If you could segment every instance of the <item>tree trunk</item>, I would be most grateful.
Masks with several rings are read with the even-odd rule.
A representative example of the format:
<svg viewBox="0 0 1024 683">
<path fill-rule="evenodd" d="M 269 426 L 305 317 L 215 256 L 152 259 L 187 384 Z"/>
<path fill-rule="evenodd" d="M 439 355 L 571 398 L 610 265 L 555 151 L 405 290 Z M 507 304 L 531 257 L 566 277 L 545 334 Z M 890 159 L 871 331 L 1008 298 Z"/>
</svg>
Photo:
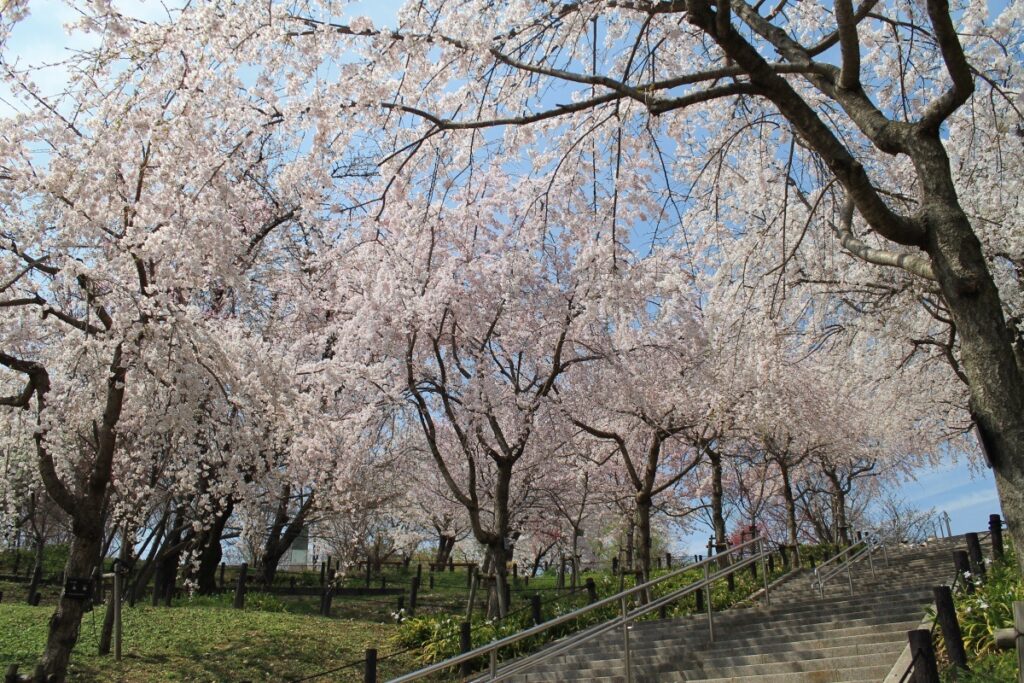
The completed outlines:
<svg viewBox="0 0 1024 683">
<path fill-rule="evenodd" d="M 222 510 L 215 518 L 210 528 L 202 532 L 200 539 L 201 548 L 199 554 L 199 564 L 194 576 L 197 586 L 197 592 L 201 595 L 209 595 L 218 592 L 217 571 L 223 556 L 221 545 L 224 529 L 233 512 L 234 503 L 233 499 L 229 499 Z"/>
<path fill-rule="evenodd" d="M 42 577 L 42 572 L 45 543 L 43 536 L 38 536 L 37 540 L 32 572 L 27 594 L 26 598 L 26 602 L 31 605 L 33 601 L 34 596 L 38 590 Z"/>
<path fill-rule="evenodd" d="M 851 543 L 850 532 L 846 511 L 846 494 L 836 480 L 832 480 L 833 486 L 833 495 L 835 510 L 834 517 L 834 521 L 838 531 L 840 543 L 847 546 Z"/>
<path fill-rule="evenodd" d="M 439 532 L 439 537 L 437 549 L 434 562 L 435 567 L 442 569 L 448 563 L 456 541 L 456 538 L 443 532 Z"/>
<path fill-rule="evenodd" d="M 625 568 L 632 569 L 634 566 L 634 555 L 635 533 L 636 520 L 632 510 L 627 516 L 627 524 L 625 541 L 624 545 L 626 554 L 624 560 Z"/>
<path fill-rule="evenodd" d="M 648 494 L 639 494 L 637 498 L 637 512 L 636 516 L 638 537 L 639 565 L 643 582 L 649 581 L 651 566 L 651 548 L 652 544 L 651 531 L 651 514 L 652 502 Z"/>
<path fill-rule="evenodd" d="M 948 157 L 936 132 L 922 140 L 912 156 L 923 186 L 923 209 L 927 228 L 926 249 L 960 340 L 960 359 L 970 387 L 970 409 L 995 476 L 1003 512 L 1016 547 L 1024 549 L 1024 380 L 1013 350 L 1013 337 L 1005 319 L 999 295 L 983 255 L 981 245 L 959 203 L 952 183 Z M 1024 570 L 1024 551 L 1017 554 L 1019 566 Z"/>
<path fill-rule="evenodd" d="M 98 654 L 102 656 L 110 654 L 114 622 L 114 602 L 115 598 L 113 586 L 112 588 L 107 603 L 98 644 Z M 122 536 L 122 541 L 118 558 L 122 563 L 126 563 L 130 559 L 132 547 L 128 539 Z M 125 591 L 122 586 L 122 593 Z M 102 582 L 102 573 L 100 579 Z"/>
<path fill-rule="evenodd" d="M 44 670 L 48 676 L 53 676 L 56 683 L 64 683 L 71 653 L 79 637 L 81 619 L 85 610 L 86 600 L 66 597 L 62 594 L 58 606 L 49 622 L 48 637 L 42 660 Z M 102 543 L 102 533 L 100 528 L 86 529 L 76 522 L 65 568 L 65 576 L 71 578 L 80 578 L 91 577 Z"/>
<path fill-rule="evenodd" d="M 508 605 L 506 600 L 507 566 L 510 553 L 510 549 L 507 544 L 511 543 L 509 502 L 512 468 L 512 461 L 503 460 L 498 462 L 495 486 L 494 509 L 494 531 L 496 536 L 489 545 L 492 551 L 491 557 L 493 562 L 499 615 L 502 619 L 508 614 Z"/>
<path fill-rule="evenodd" d="M 791 483 L 789 467 L 785 460 L 784 456 L 777 460 L 783 482 L 782 490 L 785 506 L 787 529 L 787 543 L 795 547 L 797 544 L 798 530 L 796 518 L 796 505 Z"/>
<path fill-rule="evenodd" d="M 727 543 L 727 532 L 724 514 L 724 497 L 723 480 L 722 459 L 721 454 L 709 450 L 708 455 L 712 472 L 712 493 L 711 498 L 712 520 L 716 544 L 720 546 Z"/>
</svg>

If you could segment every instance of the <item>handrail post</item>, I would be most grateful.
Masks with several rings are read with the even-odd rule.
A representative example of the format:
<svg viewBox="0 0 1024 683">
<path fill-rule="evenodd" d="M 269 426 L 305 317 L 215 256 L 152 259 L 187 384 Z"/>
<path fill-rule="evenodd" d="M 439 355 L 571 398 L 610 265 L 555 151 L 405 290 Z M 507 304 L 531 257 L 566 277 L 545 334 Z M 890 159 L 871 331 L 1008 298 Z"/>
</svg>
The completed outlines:
<svg viewBox="0 0 1024 683">
<path fill-rule="evenodd" d="M 625 676 L 627 683 L 632 683 L 632 674 L 629 630 L 629 623 L 627 617 L 627 601 L 625 596 L 620 597 L 621 616 L 623 627 L 624 659 Z"/>
<path fill-rule="evenodd" d="M 490 680 L 495 680 L 497 675 L 497 648 L 492 648 L 489 653 L 489 666 Z"/>
<path fill-rule="evenodd" d="M 814 583 L 817 585 L 819 593 L 819 597 L 823 599 L 824 597 L 824 592 L 822 582 L 819 574 L 819 570 L 816 566 L 813 570 L 814 572 Z"/>
<path fill-rule="evenodd" d="M 874 547 L 869 540 L 867 547 L 868 548 L 867 555 L 870 569 L 873 578 L 877 578 L 873 561 L 873 553 Z"/>
<path fill-rule="evenodd" d="M 710 642 L 714 642 L 713 612 L 712 607 L 712 602 L 711 585 L 709 579 L 709 573 L 708 564 L 703 565 L 704 575 L 704 585 L 701 590 L 706 591 L 706 609 L 708 618 L 709 638 Z"/>
<path fill-rule="evenodd" d="M 765 562 L 765 544 L 763 536 L 759 538 L 759 546 L 760 560 L 764 585 L 765 605 L 770 607 L 771 603 L 769 592 L 769 580 L 768 573 Z"/>
<path fill-rule="evenodd" d="M 846 564 L 850 593 L 852 596 L 854 593 L 854 587 L 852 575 L 852 561 L 847 560 Z"/>
</svg>

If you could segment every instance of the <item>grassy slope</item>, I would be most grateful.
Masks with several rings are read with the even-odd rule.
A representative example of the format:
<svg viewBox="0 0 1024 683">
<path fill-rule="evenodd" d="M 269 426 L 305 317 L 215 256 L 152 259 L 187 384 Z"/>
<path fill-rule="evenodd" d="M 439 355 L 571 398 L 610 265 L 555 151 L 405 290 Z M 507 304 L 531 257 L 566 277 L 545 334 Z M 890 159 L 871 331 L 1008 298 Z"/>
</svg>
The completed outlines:
<svg viewBox="0 0 1024 683">
<path fill-rule="evenodd" d="M 378 646 L 381 657 L 394 649 L 386 643 L 395 629 L 391 625 L 281 613 L 201 607 L 154 608 L 138 606 L 124 611 L 124 660 L 119 664 L 110 657 L 101 658 L 95 655 L 103 612 L 98 610 L 83 619 L 82 637 L 73 657 L 71 681 L 161 682 L 166 681 L 286 681 L 306 676 L 362 657 L 366 647 Z M 18 662 L 27 673 L 42 649 L 51 608 L 0 603 L 0 664 Z M 382 676 L 413 668 L 408 655 L 380 663 Z M 362 667 L 356 667 L 316 680 L 323 681 L 362 681 Z"/>
</svg>

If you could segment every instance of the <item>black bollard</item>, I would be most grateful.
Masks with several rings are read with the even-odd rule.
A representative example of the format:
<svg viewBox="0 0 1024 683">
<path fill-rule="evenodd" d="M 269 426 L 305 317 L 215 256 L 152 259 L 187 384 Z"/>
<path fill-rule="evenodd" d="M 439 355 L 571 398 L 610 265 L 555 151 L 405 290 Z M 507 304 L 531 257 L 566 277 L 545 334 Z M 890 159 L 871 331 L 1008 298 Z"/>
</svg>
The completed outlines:
<svg viewBox="0 0 1024 683">
<path fill-rule="evenodd" d="M 704 589 L 698 589 L 695 593 L 695 603 L 696 613 L 703 613 L 705 608 L 704 601 Z"/>
<path fill-rule="evenodd" d="M 409 615 L 414 617 L 417 604 L 417 599 L 420 580 L 418 576 L 414 576 L 411 580 L 409 598 Z"/>
<path fill-rule="evenodd" d="M 365 650 L 364 683 L 377 683 L 377 650 L 373 648 Z"/>
<path fill-rule="evenodd" d="M 460 654 L 464 654 L 468 652 L 472 649 L 471 629 L 471 622 L 465 621 L 460 623 Z M 464 679 L 470 676 L 472 672 L 472 667 L 470 661 L 461 662 L 460 669 L 460 674 Z"/>
<path fill-rule="evenodd" d="M 247 571 L 248 567 L 246 563 L 243 562 L 240 568 L 235 591 L 233 603 L 233 607 L 236 609 L 244 609 L 246 586 Z"/>
<path fill-rule="evenodd" d="M 592 604 L 597 601 L 597 592 L 595 580 L 591 577 L 587 577 L 585 584 L 588 595 L 588 604 Z"/>
<path fill-rule="evenodd" d="M 914 664 L 914 675 L 912 681 L 916 683 L 940 683 L 937 664 L 934 649 L 932 643 L 932 636 L 930 630 L 921 629 L 908 631 L 907 635 Z"/>
<path fill-rule="evenodd" d="M 531 597 L 531 614 L 533 622 L 536 625 L 542 623 L 541 604 L 540 594 L 534 593 Z"/>
<path fill-rule="evenodd" d="M 1005 553 L 1002 532 L 1002 521 L 999 514 L 993 514 L 989 516 L 989 527 L 993 552 L 993 560 L 1000 561 L 1005 558 Z"/>
<path fill-rule="evenodd" d="M 965 539 L 967 543 L 968 553 L 972 570 L 982 581 L 985 579 L 986 571 L 978 534 L 974 532 L 965 534 Z"/>
<path fill-rule="evenodd" d="M 961 630 L 955 610 L 952 594 L 950 586 L 934 586 L 933 591 L 936 608 L 936 619 L 941 628 L 948 657 L 951 663 L 960 668 L 968 669 L 967 659 Z"/>
<path fill-rule="evenodd" d="M 968 557 L 967 552 L 962 550 L 955 550 L 953 554 L 954 565 L 958 575 L 965 586 L 967 593 L 974 593 L 975 589 L 974 581 L 968 577 L 971 573 L 970 563 Z"/>
</svg>

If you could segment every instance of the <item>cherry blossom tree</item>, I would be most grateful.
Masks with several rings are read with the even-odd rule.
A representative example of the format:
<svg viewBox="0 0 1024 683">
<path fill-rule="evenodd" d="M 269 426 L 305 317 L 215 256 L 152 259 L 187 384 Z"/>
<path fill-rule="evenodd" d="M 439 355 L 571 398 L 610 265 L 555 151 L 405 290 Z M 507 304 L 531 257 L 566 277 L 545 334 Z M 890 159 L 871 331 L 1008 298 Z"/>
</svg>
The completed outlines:
<svg viewBox="0 0 1024 683">
<path fill-rule="evenodd" d="M 562 5 L 517 1 L 497 6 L 467 2 L 411 3 L 399 14 L 397 30 L 377 30 L 365 20 L 348 24 L 312 11 L 296 17 L 311 40 L 331 32 L 366 58 L 349 94 L 350 106 L 380 112 L 415 129 L 383 153 L 408 160 L 424 151 L 419 139 L 460 140 L 468 168 L 493 163 L 481 135 L 460 134 L 502 127 L 516 144 L 500 148 L 507 164 L 528 154 L 576 175 L 578 194 L 591 189 L 614 264 L 629 238 L 622 215 L 654 203 L 653 236 L 684 227 L 682 242 L 724 244 L 729 232 L 753 218 L 761 221 L 784 248 L 762 251 L 758 264 L 774 258 L 776 274 L 787 275 L 792 254 L 813 242 L 828 248 L 815 257 L 821 265 L 861 263 L 892 272 L 884 277 L 931 292 L 930 310 L 947 330 L 954 374 L 966 382 L 970 414 L 993 464 L 1012 535 L 1023 543 L 1024 435 L 1019 315 L 1019 245 L 1008 237 L 1019 223 L 1019 208 L 1001 214 L 989 207 L 1012 206 L 1020 152 L 1015 136 L 1022 120 L 1016 103 L 1022 4 L 1014 1 L 990 18 L 987 3 L 931 0 L 921 5 L 879 2 L 765 6 L 742 2 L 581 2 Z M 735 184 L 731 166 L 737 156 L 760 171 Z M 962 199 L 983 186 L 978 201 Z M 789 280 L 781 276 L 779 294 L 785 294 Z M 756 195 L 740 190 L 761 183 Z M 692 254 L 698 265 L 707 251 Z"/>
</svg>

